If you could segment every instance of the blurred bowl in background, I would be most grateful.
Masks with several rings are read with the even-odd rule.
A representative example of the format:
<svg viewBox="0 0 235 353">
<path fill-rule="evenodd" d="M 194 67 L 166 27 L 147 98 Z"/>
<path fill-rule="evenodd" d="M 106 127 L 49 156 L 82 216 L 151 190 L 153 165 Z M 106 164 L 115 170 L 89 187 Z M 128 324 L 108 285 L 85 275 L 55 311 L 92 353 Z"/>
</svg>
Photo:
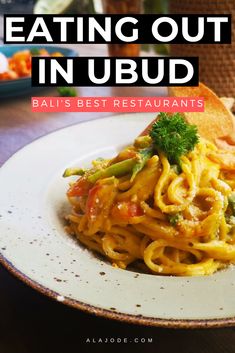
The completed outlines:
<svg viewBox="0 0 235 353">
<path fill-rule="evenodd" d="M 3 73 L 8 70 L 8 62 L 7 58 L 4 54 L 0 52 L 0 74 Z"/>
<path fill-rule="evenodd" d="M 32 95 L 37 91 L 42 89 L 45 87 L 31 87 L 31 77 L 22 77 L 24 78 L 19 78 L 11 80 L 6 80 L 0 81 L 0 99 L 10 97 L 14 97 L 26 94 L 30 94 L 32 91 Z M 78 56 L 78 52 L 72 49 L 58 46 L 36 45 L 0 45 L 0 53 L 9 58 L 17 52 L 19 51 L 26 50 L 41 49 L 46 48 L 50 55 L 55 52 L 60 52 L 63 56 L 68 57 Z"/>
</svg>

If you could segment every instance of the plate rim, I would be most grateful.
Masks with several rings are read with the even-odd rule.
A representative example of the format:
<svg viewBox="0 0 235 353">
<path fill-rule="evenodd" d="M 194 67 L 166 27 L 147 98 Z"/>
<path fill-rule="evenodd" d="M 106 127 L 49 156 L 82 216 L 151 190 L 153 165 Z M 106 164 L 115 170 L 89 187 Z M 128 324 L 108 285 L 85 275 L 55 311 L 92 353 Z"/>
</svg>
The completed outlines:
<svg viewBox="0 0 235 353">
<path fill-rule="evenodd" d="M 99 317 L 116 320 L 116 321 L 145 326 L 159 327 L 173 329 L 201 329 L 218 328 L 231 327 L 235 326 L 235 317 L 215 319 L 166 319 L 150 317 L 140 315 L 126 314 L 121 312 L 100 308 L 84 302 L 64 296 L 60 299 L 60 294 L 40 284 L 36 281 L 32 279 L 19 270 L 8 260 L 0 253 L 0 264 L 4 266 L 9 272 L 9 273 L 22 282 L 38 292 L 49 298 L 68 306 Z"/>
<path fill-rule="evenodd" d="M 214 319 L 170 319 L 151 317 L 140 315 L 128 314 L 117 311 L 105 309 L 100 307 L 85 303 L 81 301 L 64 296 L 61 298 L 60 294 L 42 285 L 25 274 L 16 267 L 0 252 L 0 264 L 9 271 L 9 273 L 22 282 L 38 292 L 49 298 L 68 306 L 96 316 L 114 320 L 131 324 L 136 324 L 144 326 L 150 326 L 177 329 L 197 329 L 218 328 L 235 326 L 235 317 L 231 317 Z M 66 129 L 72 126 L 89 123 L 93 121 L 110 119 L 111 118 L 116 118 L 121 115 L 134 115 L 137 113 L 126 113 L 124 114 L 116 114 L 92 120 L 83 121 L 79 123 L 73 123 L 44 134 L 34 139 L 14 152 L 0 167 L 2 168 L 23 149 L 28 147 L 31 144 L 42 138 L 55 133 L 58 131 Z"/>
</svg>

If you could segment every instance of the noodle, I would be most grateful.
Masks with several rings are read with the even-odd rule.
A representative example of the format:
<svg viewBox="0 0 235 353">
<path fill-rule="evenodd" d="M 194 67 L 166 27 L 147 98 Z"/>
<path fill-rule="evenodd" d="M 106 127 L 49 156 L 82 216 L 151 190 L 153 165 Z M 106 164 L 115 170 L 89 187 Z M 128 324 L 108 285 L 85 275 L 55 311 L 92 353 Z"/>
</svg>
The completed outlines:
<svg viewBox="0 0 235 353">
<path fill-rule="evenodd" d="M 152 155 L 132 182 L 130 170 L 124 175 L 99 178 L 93 185 L 88 185 L 89 192 L 76 195 L 71 194 L 71 186 L 68 196 L 73 212 L 67 216 L 69 232 L 87 247 L 102 254 L 116 267 L 125 268 L 131 264 L 137 262 L 143 263 L 151 274 L 190 276 L 208 275 L 235 262 L 235 225 L 232 207 L 229 200 L 235 190 L 235 183 L 233 177 L 235 173 L 235 156 L 232 152 L 222 151 L 201 138 L 200 141 L 191 152 L 180 158 L 181 170 L 177 173 L 171 165 L 166 156 L 162 153 Z M 129 159 L 126 150 L 113 160 L 107 161 L 109 165 L 117 161 Z M 81 177 L 79 183 L 86 182 L 86 177 Z M 134 153 L 135 145 L 128 150 Z"/>
</svg>

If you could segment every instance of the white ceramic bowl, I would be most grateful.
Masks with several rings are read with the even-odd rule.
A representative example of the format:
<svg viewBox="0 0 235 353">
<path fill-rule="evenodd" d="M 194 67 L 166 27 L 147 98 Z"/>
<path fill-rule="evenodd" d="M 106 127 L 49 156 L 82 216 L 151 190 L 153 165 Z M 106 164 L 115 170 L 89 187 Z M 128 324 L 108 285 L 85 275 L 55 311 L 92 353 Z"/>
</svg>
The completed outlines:
<svg viewBox="0 0 235 353">
<path fill-rule="evenodd" d="M 0 170 L 0 239 L 1 261 L 11 272 L 34 288 L 64 303 L 83 310 L 110 318 L 148 325 L 175 327 L 210 327 L 231 325 L 235 324 L 235 270 L 232 266 L 211 276 L 201 277 L 167 277 L 142 274 L 113 268 L 109 263 L 90 252 L 66 234 L 63 228 L 63 217 L 68 206 L 65 194 L 68 184 L 68 179 L 62 179 L 64 169 L 72 165 L 87 166 L 93 158 L 112 156 L 122 147 L 132 141 L 154 117 L 154 115 L 140 113 L 124 115 L 78 124 L 55 132 L 35 141 L 18 152 L 7 161 Z"/>
</svg>

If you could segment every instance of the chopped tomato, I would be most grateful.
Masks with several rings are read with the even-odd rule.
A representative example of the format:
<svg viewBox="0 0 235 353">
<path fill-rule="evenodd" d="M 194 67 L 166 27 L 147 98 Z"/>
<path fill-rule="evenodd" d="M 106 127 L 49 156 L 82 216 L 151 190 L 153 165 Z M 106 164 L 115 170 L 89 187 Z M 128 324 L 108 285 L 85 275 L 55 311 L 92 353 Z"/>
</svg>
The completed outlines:
<svg viewBox="0 0 235 353">
<path fill-rule="evenodd" d="M 99 191 L 103 188 L 100 184 L 96 185 L 89 190 L 88 197 L 86 205 L 86 213 L 88 216 L 89 217 L 96 216 L 98 212 L 98 209 L 100 209 L 99 201 L 100 203 L 99 196 Z"/>
<path fill-rule="evenodd" d="M 144 214 L 142 209 L 141 208 L 137 203 L 129 201 L 122 201 L 124 202 L 119 202 L 113 207 L 112 211 L 112 215 L 113 217 L 118 219 L 127 220 L 132 217 L 141 216 Z"/>
<path fill-rule="evenodd" d="M 67 193 L 67 194 L 69 197 L 80 196 L 87 196 L 89 192 L 90 188 L 91 190 L 92 185 L 87 179 L 82 177 L 83 178 L 81 178 L 71 186 Z"/>
<path fill-rule="evenodd" d="M 31 56 L 27 59 L 26 64 L 26 66 L 28 70 L 31 70 L 32 62 L 32 57 Z"/>
</svg>

